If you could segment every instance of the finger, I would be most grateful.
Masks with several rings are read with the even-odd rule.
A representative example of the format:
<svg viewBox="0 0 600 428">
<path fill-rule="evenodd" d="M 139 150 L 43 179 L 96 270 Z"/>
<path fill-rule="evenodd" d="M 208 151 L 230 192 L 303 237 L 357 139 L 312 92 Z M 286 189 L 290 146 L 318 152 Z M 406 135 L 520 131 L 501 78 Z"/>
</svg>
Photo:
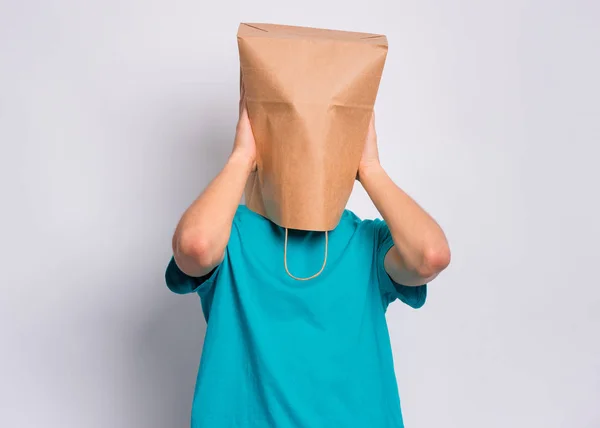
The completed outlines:
<svg viewBox="0 0 600 428">
<path fill-rule="evenodd" d="M 242 112 L 242 119 L 248 121 L 249 123 L 249 117 L 248 112 L 246 108 L 244 108 Z"/>
<path fill-rule="evenodd" d="M 240 95 L 240 114 L 241 116 L 242 112 L 246 107 L 246 96 L 245 85 L 243 80 L 243 78 L 241 82 Z"/>
<path fill-rule="evenodd" d="M 245 101 L 244 101 L 241 106 L 240 110 L 240 114 L 239 118 L 240 122 L 245 120 L 249 120 L 248 110 L 247 109 Z"/>
<path fill-rule="evenodd" d="M 370 134 L 374 136 L 376 135 L 375 122 L 375 112 L 373 111 L 370 122 L 369 127 Z"/>
</svg>

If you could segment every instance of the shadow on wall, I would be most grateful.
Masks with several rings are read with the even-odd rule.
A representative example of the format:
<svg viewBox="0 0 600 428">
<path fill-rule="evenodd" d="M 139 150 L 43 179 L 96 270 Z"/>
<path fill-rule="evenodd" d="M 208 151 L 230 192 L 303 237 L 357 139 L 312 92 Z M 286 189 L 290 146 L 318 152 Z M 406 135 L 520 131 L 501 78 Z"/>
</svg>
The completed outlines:
<svg viewBox="0 0 600 428">
<path fill-rule="evenodd" d="M 172 120 L 173 136 L 168 143 L 168 165 L 161 173 L 161 193 L 150 208 L 161 214 L 153 216 L 155 221 L 165 222 L 155 226 L 162 234 L 149 244 L 153 247 L 151 259 L 145 263 L 152 263 L 152 295 L 146 309 L 147 317 L 139 321 L 139 326 L 134 333 L 131 349 L 133 359 L 132 366 L 135 376 L 133 391 L 140 398 L 132 398 L 137 408 L 137 415 L 129 415 L 136 422 L 135 426 L 143 426 L 147 428 L 168 428 L 189 427 L 193 395 L 206 327 L 198 296 L 193 294 L 180 296 L 170 292 L 164 282 L 164 270 L 170 256 L 170 249 L 159 248 L 170 243 L 171 235 L 181 214 L 222 168 L 231 150 L 235 128 L 237 105 L 225 106 L 222 99 L 212 104 L 205 99 L 199 107 L 186 112 L 178 111 L 178 116 Z M 182 119 L 182 112 L 187 116 Z"/>
</svg>

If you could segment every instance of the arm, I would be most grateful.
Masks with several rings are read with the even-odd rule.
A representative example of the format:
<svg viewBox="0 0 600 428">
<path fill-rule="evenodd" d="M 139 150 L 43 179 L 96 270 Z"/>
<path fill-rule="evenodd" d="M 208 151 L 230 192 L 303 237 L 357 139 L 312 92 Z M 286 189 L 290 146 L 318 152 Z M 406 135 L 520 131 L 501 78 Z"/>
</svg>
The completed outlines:
<svg viewBox="0 0 600 428">
<path fill-rule="evenodd" d="M 249 175 L 255 167 L 255 144 L 245 104 L 242 100 L 240 106 L 240 118 L 237 126 L 234 147 L 227 163 L 224 168 L 185 212 L 179 222 L 172 240 L 173 252 L 175 260 L 180 269 L 189 276 L 200 277 L 206 275 L 222 262 L 227 244 L 229 239 L 234 216 L 243 194 L 244 188 Z"/>
<path fill-rule="evenodd" d="M 437 223 L 422 208 L 391 180 L 380 164 L 378 155 L 377 142 L 373 118 L 370 124 L 369 131 L 358 173 L 358 178 L 390 229 L 394 245 L 387 254 L 384 262 L 386 271 L 396 283 L 409 286 L 416 286 L 424 284 L 434 279 L 450 263 L 450 251 L 444 233 Z"/>
</svg>

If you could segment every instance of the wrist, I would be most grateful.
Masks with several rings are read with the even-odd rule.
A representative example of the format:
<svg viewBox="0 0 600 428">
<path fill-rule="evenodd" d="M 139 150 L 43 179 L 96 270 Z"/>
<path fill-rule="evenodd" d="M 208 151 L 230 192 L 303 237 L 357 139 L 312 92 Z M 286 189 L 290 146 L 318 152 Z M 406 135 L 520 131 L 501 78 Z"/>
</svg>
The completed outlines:
<svg viewBox="0 0 600 428">
<path fill-rule="evenodd" d="M 241 168 L 245 170 L 249 173 L 253 171 L 255 167 L 255 162 L 253 157 L 244 152 L 240 150 L 234 150 L 231 154 L 228 160 L 228 163 L 234 165 L 238 168 Z"/>
<path fill-rule="evenodd" d="M 360 182 L 364 184 L 364 180 L 368 180 L 372 177 L 380 175 L 385 172 L 379 161 L 373 161 L 366 163 L 364 163 L 359 166 L 358 177 Z"/>
</svg>

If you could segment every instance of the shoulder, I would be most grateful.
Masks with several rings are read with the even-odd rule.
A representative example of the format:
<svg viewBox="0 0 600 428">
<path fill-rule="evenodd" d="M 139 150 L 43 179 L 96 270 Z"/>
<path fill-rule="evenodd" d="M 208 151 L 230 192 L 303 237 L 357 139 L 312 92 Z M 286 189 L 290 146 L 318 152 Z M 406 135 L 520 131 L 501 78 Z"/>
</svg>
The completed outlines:
<svg viewBox="0 0 600 428">
<path fill-rule="evenodd" d="M 234 216 L 231 232 L 230 244 L 236 237 L 238 241 L 243 241 L 248 245 L 256 242 L 263 243 L 272 239 L 278 238 L 281 233 L 278 229 L 276 225 L 266 218 L 248 208 L 244 205 L 239 205 Z"/>
<path fill-rule="evenodd" d="M 234 218 L 234 221 L 240 221 L 244 219 L 244 218 L 248 218 L 250 210 L 244 205 L 238 205 Z"/>
<path fill-rule="evenodd" d="M 269 220 L 256 213 L 252 211 L 244 205 L 239 205 L 236 211 L 233 222 L 234 226 L 241 227 L 256 227 L 262 224 L 263 225 L 270 223 Z"/>
<path fill-rule="evenodd" d="M 362 219 L 356 214 L 350 210 L 346 209 L 344 212 L 340 221 L 340 226 L 345 227 L 350 227 L 356 230 L 373 231 L 378 231 L 380 228 L 385 227 L 385 222 L 379 218 L 371 219 Z"/>
<path fill-rule="evenodd" d="M 377 241 L 385 224 L 381 219 L 363 219 L 353 212 L 349 210 L 345 210 L 336 231 L 341 231 L 340 235 L 351 235 L 354 242 L 363 245 Z"/>
<path fill-rule="evenodd" d="M 392 240 L 391 234 L 387 224 L 382 218 L 362 219 L 352 212 L 347 209 L 343 217 L 343 221 L 352 225 L 355 238 L 363 244 L 370 243 L 375 244 L 376 247 L 388 247 Z"/>
</svg>

